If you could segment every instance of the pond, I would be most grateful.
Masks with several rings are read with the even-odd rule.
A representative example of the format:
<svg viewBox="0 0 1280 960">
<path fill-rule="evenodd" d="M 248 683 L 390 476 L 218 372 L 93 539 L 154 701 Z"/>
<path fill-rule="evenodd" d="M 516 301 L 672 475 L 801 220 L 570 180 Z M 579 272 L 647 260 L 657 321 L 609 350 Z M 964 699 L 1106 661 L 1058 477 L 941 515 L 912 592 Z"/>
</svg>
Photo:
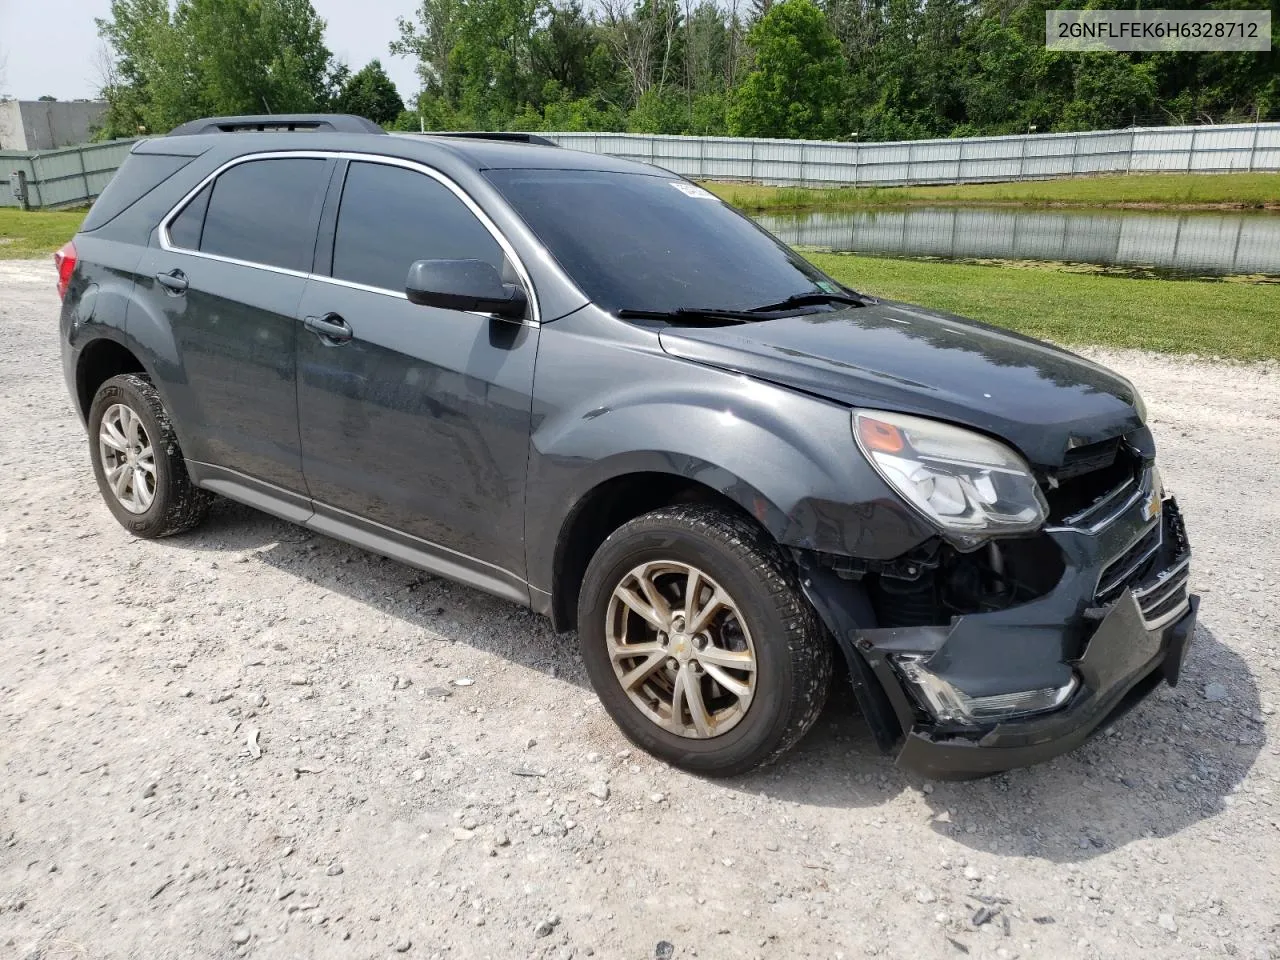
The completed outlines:
<svg viewBox="0 0 1280 960">
<path fill-rule="evenodd" d="M 1263 275 L 1280 276 L 1280 215 L 1263 213 L 1213 212 L 1180 213 L 1141 211 L 915 207 L 873 211 L 759 215 L 756 220 L 791 246 L 889 256 L 1051 261 L 1092 264 L 1108 267 L 1146 268 L 1190 276 Z"/>
</svg>

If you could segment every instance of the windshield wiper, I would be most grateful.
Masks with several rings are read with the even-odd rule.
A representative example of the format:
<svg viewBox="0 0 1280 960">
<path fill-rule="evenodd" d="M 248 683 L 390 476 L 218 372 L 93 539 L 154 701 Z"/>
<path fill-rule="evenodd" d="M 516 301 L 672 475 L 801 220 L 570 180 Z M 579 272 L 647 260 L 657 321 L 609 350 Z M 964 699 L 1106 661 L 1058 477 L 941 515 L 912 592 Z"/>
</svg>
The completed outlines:
<svg viewBox="0 0 1280 960">
<path fill-rule="evenodd" d="M 616 316 L 622 319 L 638 319 L 663 320 L 673 323 L 689 323 L 703 321 L 714 323 L 738 323 L 757 322 L 765 318 L 753 311 L 743 311 L 712 308 L 684 307 L 669 311 L 634 309 L 624 308 L 616 311 Z"/>
<path fill-rule="evenodd" d="M 772 313 L 801 307 L 831 303 L 843 304 L 853 306 L 863 306 L 866 302 L 862 297 L 852 294 L 832 293 L 815 291 L 811 292 L 796 294 L 781 301 L 752 308 L 749 313 Z"/>
<path fill-rule="evenodd" d="M 674 323 L 688 323 L 702 321 L 714 323 L 737 323 L 756 322 L 775 318 L 771 314 L 782 314 L 801 308 L 832 303 L 863 307 L 867 301 L 854 294 L 815 292 L 794 295 L 780 302 L 742 310 L 705 307 L 683 307 L 668 311 L 622 308 L 615 313 L 618 317 L 624 319 L 640 319 L 663 320 Z"/>
</svg>

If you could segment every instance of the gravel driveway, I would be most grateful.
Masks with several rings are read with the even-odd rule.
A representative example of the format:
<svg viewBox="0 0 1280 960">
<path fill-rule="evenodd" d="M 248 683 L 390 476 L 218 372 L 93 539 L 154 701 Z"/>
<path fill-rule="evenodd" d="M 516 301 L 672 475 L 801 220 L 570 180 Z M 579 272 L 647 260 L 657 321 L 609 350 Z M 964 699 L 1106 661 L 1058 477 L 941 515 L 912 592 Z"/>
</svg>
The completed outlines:
<svg viewBox="0 0 1280 960">
<path fill-rule="evenodd" d="M 131 540 L 101 504 L 58 364 L 54 278 L 49 263 L 0 262 L 0 460 L 4 465 L 0 568 L 0 956 L 21 958 L 318 957 L 498 958 L 1105 957 L 1280 957 L 1280 784 L 1276 598 L 1280 568 L 1280 371 L 1131 354 L 1094 354 L 1136 380 L 1148 400 L 1167 482 L 1180 495 L 1197 555 L 1193 584 L 1203 598 L 1200 626 L 1181 687 L 1162 690 L 1109 733 L 1051 764 L 973 783 L 930 783 L 902 773 L 877 753 L 848 696 L 839 694 L 797 752 L 777 767 L 729 782 L 699 781 L 629 749 L 591 693 L 569 637 L 527 611 L 226 502 L 197 533 L 156 543 Z"/>
</svg>

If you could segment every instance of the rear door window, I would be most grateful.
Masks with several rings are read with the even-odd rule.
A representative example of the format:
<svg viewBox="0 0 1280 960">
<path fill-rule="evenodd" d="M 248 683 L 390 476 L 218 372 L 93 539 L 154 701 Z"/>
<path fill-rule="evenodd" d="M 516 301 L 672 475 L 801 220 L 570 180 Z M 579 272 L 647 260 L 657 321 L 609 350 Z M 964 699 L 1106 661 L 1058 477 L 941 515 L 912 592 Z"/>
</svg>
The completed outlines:
<svg viewBox="0 0 1280 960">
<path fill-rule="evenodd" d="M 208 203 L 199 248 L 203 252 L 250 262 L 304 272 L 311 270 L 320 209 L 327 182 L 328 161 L 316 158 L 278 158 L 249 161 L 230 168 L 216 179 Z"/>
<path fill-rule="evenodd" d="M 493 264 L 509 281 L 513 279 L 509 269 L 504 272 L 505 258 L 501 246 L 471 211 L 447 186 L 422 173 L 401 167 L 367 162 L 351 162 L 343 190 L 336 231 L 332 273 L 335 278 L 390 291 L 403 292 L 411 263 L 424 259 L 479 259 Z"/>
</svg>

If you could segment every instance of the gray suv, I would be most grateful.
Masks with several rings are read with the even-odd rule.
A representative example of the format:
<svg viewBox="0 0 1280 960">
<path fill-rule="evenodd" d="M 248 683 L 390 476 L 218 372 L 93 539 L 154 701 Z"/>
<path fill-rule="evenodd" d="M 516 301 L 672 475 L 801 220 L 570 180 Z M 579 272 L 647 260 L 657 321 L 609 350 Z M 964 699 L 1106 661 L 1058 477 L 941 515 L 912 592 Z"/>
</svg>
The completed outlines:
<svg viewBox="0 0 1280 960">
<path fill-rule="evenodd" d="M 1074 747 L 1164 681 L 1176 683 L 1198 608 L 1188 588 L 1189 547 L 1176 503 L 1163 491 L 1141 399 L 1127 380 L 1066 351 L 981 324 L 860 294 L 839 284 L 699 186 L 660 168 L 566 150 L 523 135 L 391 137 L 357 117 L 212 118 L 138 144 L 57 261 L 65 379 L 88 430 L 93 468 L 106 505 L 133 535 L 158 538 L 194 528 L 216 494 L 530 607 L 578 634 L 586 668 L 604 706 L 632 741 L 673 764 L 708 775 L 733 775 L 783 754 L 814 724 L 835 675 L 848 678 L 875 741 L 905 765 L 933 776 L 974 776 L 1036 761 Z"/>
</svg>

